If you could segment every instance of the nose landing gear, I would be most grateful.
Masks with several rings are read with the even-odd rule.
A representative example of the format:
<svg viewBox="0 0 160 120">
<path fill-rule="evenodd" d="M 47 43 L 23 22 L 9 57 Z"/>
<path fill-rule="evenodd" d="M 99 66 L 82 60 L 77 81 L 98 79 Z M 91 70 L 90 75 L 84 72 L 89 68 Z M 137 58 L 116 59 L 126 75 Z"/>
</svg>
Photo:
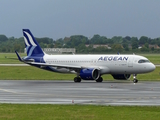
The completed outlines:
<svg viewBox="0 0 160 120">
<path fill-rule="evenodd" d="M 133 74 L 133 83 L 137 83 L 138 81 L 136 78 L 137 74 Z"/>
</svg>

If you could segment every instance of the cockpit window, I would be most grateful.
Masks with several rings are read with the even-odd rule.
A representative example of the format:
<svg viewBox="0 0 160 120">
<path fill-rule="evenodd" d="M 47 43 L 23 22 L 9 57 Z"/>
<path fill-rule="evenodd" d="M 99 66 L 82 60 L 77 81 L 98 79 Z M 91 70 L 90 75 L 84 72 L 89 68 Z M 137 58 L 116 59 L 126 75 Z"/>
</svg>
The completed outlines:
<svg viewBox="0 0 160 120">
<path fill-rule="evenodd" d="M 142 59 L 137 62 L 139 63 L 146 63 L 151 61 L 147 60 Z"/>
</svg>

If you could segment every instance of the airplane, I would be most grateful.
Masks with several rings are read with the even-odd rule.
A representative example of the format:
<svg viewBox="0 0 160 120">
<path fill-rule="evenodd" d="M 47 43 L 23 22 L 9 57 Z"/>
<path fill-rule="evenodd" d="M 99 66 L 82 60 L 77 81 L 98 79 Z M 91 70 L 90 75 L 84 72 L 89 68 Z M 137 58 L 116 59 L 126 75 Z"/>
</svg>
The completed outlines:
<svg viewBox="0 0 160 120">
<path fill-rule="evenodd" d="M 128 80 L 131 76 L 132 73 L 133 75 L 133 82 L 136 83 L 138 82 L 138 79 L 136 78 L 137 74 L 149 73 L 155 70 L 155 65 L 152 63 L 145 57 L 138 55 L 132 54 L 134 55 L 109 54 L 89 55 L 74 55 L 76 54 L 70 55 L 49 55 L 44 52 L 41 48 L 29 29 L 22 29 L 23 33 L 27 55 L 27 56 L 21 58 L 17 51 L 15 51 L 17 56 L 19 60 L 20 61 L 30 65 L 33 66 L 46 70 L 54 72 L 63 73 L 72 73 L 76 74 L 76 77 L 74 78 L 74 82 L 81 82 L 82 78 L 84 80 L 93 80 L 97 82 L 102 82 L 103 80 L 102 75 L 107 74 L 111 74 L 115 80 Z"/>
</svg>

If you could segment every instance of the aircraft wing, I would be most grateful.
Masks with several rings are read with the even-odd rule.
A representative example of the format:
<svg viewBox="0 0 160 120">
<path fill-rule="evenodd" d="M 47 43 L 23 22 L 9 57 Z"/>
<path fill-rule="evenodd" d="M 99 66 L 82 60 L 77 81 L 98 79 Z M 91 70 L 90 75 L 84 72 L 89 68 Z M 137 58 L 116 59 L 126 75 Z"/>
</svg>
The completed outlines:
<svg viewBox="0 0 160 120">
<path fill-rule="evenodd" d="M 89 68 L 91 67 L 83 66 L 67 65 L 55 64 L 45 63 L 31 62 L 27 64 L 34 65 L 47 66 L 55 67 L 68 68 L 76 70 L 75 69 Z M 93 68 L 93 67 L 92 66 L 92 68 Z"/>
</svg>

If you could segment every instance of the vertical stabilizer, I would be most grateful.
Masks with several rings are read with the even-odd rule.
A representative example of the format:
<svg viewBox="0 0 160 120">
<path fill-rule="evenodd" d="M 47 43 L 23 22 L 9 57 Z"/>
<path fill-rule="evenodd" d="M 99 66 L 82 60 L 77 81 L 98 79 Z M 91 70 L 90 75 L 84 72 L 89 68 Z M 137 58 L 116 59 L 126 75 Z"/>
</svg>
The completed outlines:
<svg viewBox="0 0 160 120">
<path fill-rule="evenodd" d="M 32 34 L 29 29 L 23 29 L 23 34 L 26 48 L 27 56 L 43 56 L 44 54 L 44 53 L 39 45 Z"/>
</svg>

